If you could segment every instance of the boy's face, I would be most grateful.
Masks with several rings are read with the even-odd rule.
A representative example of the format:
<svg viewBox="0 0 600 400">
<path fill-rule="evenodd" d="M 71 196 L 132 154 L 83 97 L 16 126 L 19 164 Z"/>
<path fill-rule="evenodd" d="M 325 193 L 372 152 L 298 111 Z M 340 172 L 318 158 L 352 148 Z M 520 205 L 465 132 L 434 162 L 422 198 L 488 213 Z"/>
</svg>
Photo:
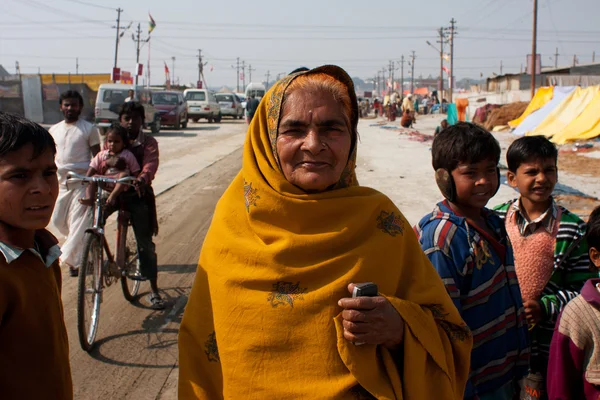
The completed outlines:
<svg viewBox="0 0 600 400">
<path fill-rule="evenodd" d="M 456 198 L 455 203 L 472 208 L 484 208 L 494 194 L 498 185 L 497 166 L 495 160 L 484 160 L 476 163 L 459 163 L 457 167 L 451 172 L 456 188 Z"/>
<path fill-rule="evenodd" d="M 143 124 L 143 120 L 141 116 L 137 113 L 133 113 L 131 114 L 123 114 L 120 119 L 120 125 L 128 130 L 128 135 L 130 140 L 135 140 L 138 136 Z"/>
<path fill-rule="evenodd" d="M 534 160 L 523 163 L 519 166 L 515 173 L 508 171 L 507 176 L 508 183 L 514 188 L 517 188 L 523 197 L 534 203 L 543 203 L 547 202 L 552 194 L 558 178 L 558 173 L 555 159 L 550 158 Z"/>
<path fill-rule="evenodd" d="M 4 224 L 16 229 L 27 230 L 36 230 L 45 228 L 50 220 L 58 194 L 58 186 L 57 169 L 51 149 L 46 150 L 36 158 L 32 160 L 33 152 L 33 147 L 30 143 L 20 149 L 9 153 L 0 158 L 0 224 Z"/>
</svg>

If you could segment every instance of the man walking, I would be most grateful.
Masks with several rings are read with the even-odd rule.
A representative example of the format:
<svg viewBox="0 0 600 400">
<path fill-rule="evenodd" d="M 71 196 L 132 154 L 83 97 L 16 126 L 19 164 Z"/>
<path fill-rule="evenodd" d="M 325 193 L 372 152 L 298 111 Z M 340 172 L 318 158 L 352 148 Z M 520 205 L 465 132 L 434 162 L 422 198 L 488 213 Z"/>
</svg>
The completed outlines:
<svg viewBox="0 0 600 400">
<path fill-rule="evenodd" d="M 71 276 L 77 276 L 85 232 L 92 224 L 92 209 L 79 203 L 79 199 L 85 197 L 85 186 L 66 188 L 67 173 L 72 172 L 86 175 L 92 157 L 100 151 L 100 140 L 98 128 L 94 125 L 84 120 L 79 118 L 83 107 L 83 97 L 76 91 L 70 90 L 60 95 L 60 107 L 65 119 L 61 122 L 51 127 L 49 131 L 56 143 L 56 164 L 58 169 L 59 187 L 59 193 L 51 222 L 66 239 L 62 246 L 61 267 L 68 268 Z"/>
<path fill-rule="evenodd" d="M 258 109 L 259 101 L 255 96 L 253 93 L 248 99 L 247 102 L 246 107 L 247 123 L 250 124 L 252 120 L 257 109 Z"/>
</svg>

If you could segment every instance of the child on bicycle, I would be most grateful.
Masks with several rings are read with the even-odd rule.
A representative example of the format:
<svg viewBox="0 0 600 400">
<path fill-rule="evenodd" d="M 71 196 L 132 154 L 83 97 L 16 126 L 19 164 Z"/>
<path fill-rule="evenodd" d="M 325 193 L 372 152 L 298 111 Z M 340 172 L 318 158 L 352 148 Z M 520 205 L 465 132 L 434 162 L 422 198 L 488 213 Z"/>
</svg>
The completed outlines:
<svg viewBox="0 0 600 400">
<path fill-rule="evenodd" d="M 99 175 L 117 179 L 129 176 L 136 176 L 140 171 L 140 167 L 134 155 L 126 148 L 129 142 L 127 129 L 119 125 L 114 125 L 107 131 L 106 136 L 105 150 L 100 151 L 92 160 L 89 168 L 87 172 L 87 177 Z M 110 193 L 106 203 L 115 207 L 118 196 L 123 192 L 129 189 L 125 184 L 105 184 L 102 188 Z M 97 188 L 95 184 L 90 184 L 86 193 L 86 198 L 80 200 L 81 203 L 87 205 L 93 205 L 94 200 Z"/>
<path fill-rule="evenodd" d="M 0 390 L 2 399 L 73 399 L 73 392 L 69 356 L 68 340 L 61 297 L 62 279 L 59 264 L 60 249 L 56 238 L 45 229 L 49 222 L 57 199 L 59 188 L 55 161 L 56 147 L 52 136 L 40 126 L 21 117 L 0 112 Z"/>
</svg>

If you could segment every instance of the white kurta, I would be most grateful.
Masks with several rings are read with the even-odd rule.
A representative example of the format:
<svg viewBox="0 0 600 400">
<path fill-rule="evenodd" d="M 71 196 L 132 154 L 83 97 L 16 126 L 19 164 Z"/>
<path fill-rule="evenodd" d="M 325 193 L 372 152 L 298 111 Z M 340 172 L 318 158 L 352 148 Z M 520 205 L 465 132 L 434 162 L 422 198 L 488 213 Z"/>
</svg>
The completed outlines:
<svg viewBox="0 0 600 400">
<path fill-rule="evenodd" d="M 100 144 L 98 128 L 94 125 L 80 118 L 76 123 L 69 124 L 63 121 L 51 127 L 49 131 L 55 140 L 57 149 L 56 162 L 58 169 L 58 176 L 60 184 L 58 197 L 51 222 L 66 239 L 61 248 L 62 252 L 61 261 L 73 266 L 78 266 L 80 262 L 85 230 L 91 227 L 93 214 L 91 207 L 81 205 L 78 200 L 85 197 L 85 187 L 79 186 L 69 189 L 66 185 L 67 173 L 71 171 L 81 174 L 87 173 L 92 156 L 91 147 Z"/>
</svg>

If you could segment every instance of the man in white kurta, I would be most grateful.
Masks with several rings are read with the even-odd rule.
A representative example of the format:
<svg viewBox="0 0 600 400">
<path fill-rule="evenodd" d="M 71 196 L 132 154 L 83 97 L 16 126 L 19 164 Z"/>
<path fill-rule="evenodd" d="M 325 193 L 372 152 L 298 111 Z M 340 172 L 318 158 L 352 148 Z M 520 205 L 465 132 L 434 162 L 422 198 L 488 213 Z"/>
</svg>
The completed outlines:
<svg viewBox="0 0 600 400">
<path fill-rule="evenodd" d="M 60 233 L 67 238 L 61 248 L 62 252 L 61 261 L 62 266 L 68 267 L 72 277 L 77 275 L 81 259 L 85 230 L 91 227 L 93 215 L 92 208 L 81 204 L 78 200 L 85 197 L 85 187 L 81 185 L 67 188 L 66 183 L 67 173 L 71 171 L 85 175 L 88 169 L 92 157 L 100 151 L 100 140 L 98 128 L 89 122 L 79 118 L 83 107 L 83 99 L 77 91 L 67 91 L 60 96 L 60 106 L 65 119 L 61 122 L 51 127 L 49 131 L 57 144 L 56 162 L 58 169 L 59 185 L 59 194 L 52 218 L 52 223 Z"/>
</svg>

